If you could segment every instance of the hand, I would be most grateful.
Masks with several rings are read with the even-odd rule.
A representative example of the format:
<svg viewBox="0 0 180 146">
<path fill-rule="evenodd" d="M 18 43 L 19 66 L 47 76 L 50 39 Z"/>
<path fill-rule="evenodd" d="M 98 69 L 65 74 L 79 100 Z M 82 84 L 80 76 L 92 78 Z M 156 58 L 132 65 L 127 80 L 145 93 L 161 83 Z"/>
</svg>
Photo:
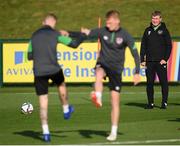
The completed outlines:
<svg viewBox="0 0 180 146">
<path fill-rule="evenodd" d="M 135 74 L 133 80 L 134 81 L 134 85 L 138 85 L 136 84 L 140 83 L 140 75 L 139 74 Z"/>
<path fill-rule="evenodd" d="M 141 62 L 141 66 L 145 67 L 146 66 L 146 62 Z"/>
<path fill-rule="evenodd" d="M 87 37 L 90 33 L 90 29 L 84 28 L 82 26 L 81 31 L 81 33 L 83 33 L 87 35 Z"/>
<path fill-rule="evenodd" d="M 168 63 L 166 61 L 162 59 L 160 62 L 161 65 L 166 64 Z"/>
<path fill-rule="evenodd" d="M 62 30 L 58 31 L 62 34 L 61 35 L 65 36 L 69 36 L 69 33 L 68 32 L 64 30 Z"/>
</svg>

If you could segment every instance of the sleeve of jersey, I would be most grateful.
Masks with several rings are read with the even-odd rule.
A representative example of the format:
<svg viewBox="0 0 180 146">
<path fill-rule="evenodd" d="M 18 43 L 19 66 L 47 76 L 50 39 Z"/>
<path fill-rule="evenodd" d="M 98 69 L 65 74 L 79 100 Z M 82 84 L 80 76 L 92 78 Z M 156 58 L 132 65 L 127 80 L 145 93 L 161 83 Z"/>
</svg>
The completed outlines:
<svg viewBox="0 0 180 146">
<path fill-rule="evenodd" d="M 64 44 L 65 45 L 69 45 L 72 41 L 73 40 L 69 37 L 65 36 L 58 36 L 58 42 Z"/>
<path fill-rule="evenodd" d="M 30 40 L 28 47 L 28 52 L 27 57 L 28 55 L 28 60 L 33 60 L 33 53 L 32 42 Z"/>
<path fill-rule="evenodd" d="M 80 44 L 81 43 L 84 41 L 85 37 L 85 35 L 81 34 L 79 36 L 78 35 L 74 41 L 72 38 L 65 36 L 59 36 L 58 38 L 58 42 L 70 47 L 75 48 L 77 48 Z"/>
<path fill-rule="evenodd" d="M 131 37 L 132 36 L 127 33 L 126 37 L 127 41 L 126 39 L 127 43 L 127 44 L 130 49 L 132 55 L 134 59 L 136 68 L 135 69 L 135 74 L 138 73 L 139 73 L 140 69 L 140 60 L 136 45 L 135 44 L 134 39 Z"/>
<path fill-rule="evenodd" d="M 69 35 L 69 37 L 74 38 L 78 38 L 81 34 L 81 32 L 75 31 L 68 31 Z"/>
<path fill-rule="evenodd" d="M 145 62 L 146 60 L 145 61 L 146 57 L 146 34 L 145 36 L 146 32 L 147 31 L 145 31 L 141 41 L 140 55 L 141 62 Z"/>
<path fill-rule="evenodd" d="M 101 29 L 100 28 L 96 28 L 91 30 L 89 36 L 88 34 L 88 39 L 98 39 L 99 36 L 101 32 Z"/>
<path fill-rule="evenodd" d="M 171 53 L 172 47 L 172 41 L 168 30 L 167 29 L 165 36 L 166 45 L 166 49 L 164 58 L 167 62 L 169 58 Z"/>
</svg>

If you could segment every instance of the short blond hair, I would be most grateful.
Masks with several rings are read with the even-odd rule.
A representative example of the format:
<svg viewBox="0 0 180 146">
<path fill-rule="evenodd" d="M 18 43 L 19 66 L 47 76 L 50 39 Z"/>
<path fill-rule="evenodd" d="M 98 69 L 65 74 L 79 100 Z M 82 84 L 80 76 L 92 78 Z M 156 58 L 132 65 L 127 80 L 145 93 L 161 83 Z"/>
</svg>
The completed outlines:
<svg viewBox="0 0 180 146">
<path fill-rule="evenodd" d="M 111 17 L 114 17 L 119 18 L 120 17 L 120 13 L 116 10 L 111 10 L 107 12 L 105 18 L 106 16 L 106 20 L 107 19 Z"/>
<path fill-rule="evenodd" d="M 44 21 L 50 18 L 52 18 L 57 21 L 57 16 L 55 15 L 56 14 L 50 13 L 46 15 L 43 20 Z"/>
<path fill-rule="evenodd" d="M 161 18 L 162 17 L 161 12 L 162 11 L 154 10 L 156 11 L 152 12 L 152 16 L 151 14 L 152 17 L 159 16 Z"/>
</svg>

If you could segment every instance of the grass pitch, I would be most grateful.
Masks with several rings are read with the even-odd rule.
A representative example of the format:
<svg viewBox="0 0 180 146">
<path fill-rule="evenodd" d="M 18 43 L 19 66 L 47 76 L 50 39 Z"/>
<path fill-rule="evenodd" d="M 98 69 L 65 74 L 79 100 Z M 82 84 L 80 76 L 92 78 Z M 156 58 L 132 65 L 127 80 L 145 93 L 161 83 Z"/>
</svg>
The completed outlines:
<svg viewBox="0 0 180 146">
<path fill-rule="evenodd" d="M 67 121 L 63 120 L 62 110 L 55 87 L 51 87 L 49 90 L 50 94 L 49 99 L 49 125 L 52 141 L 48 144 L 116 144 L 180 144 L 180 86 L 170 86 L 169 100 L 168 109 L 166 110 L 159 109 L 161 101 L 161 94 L 159 85 L 155 87 L 155 101 L 156 107 L 152 110 L 145 110 L 144 106 L 146 102 L 146 94 L 144 85 L 135 87 L 129 86 L 125 86 L 122 88 L 121 101 L 121 117 L 119 125 L 119 132 L 117 141 L 113 143 L 106 141 L 106 137 L 110 130 L 110 104 L 109 91 L 106 87 L 103 94 L 103 107 L 100 109 L 96 109 L 91 103 L 89 96 L 89 94 L 92 89 L 91 87 L 83 86 L 72 87 L 68 87 L 70 103 L 74 105 L 75 109 L 71 119 Z M 38 100 L 35 94 L 33 87 L 5 87 L 0 89 L 0 140 L 0 144 L 45 144 L 41 139 L 41 129 L 39 117 Z M 23 115 L 20 111 L 21 104 L 28 101 L 34 105 L 34 112 L 30 115 Z"/>
<path fill-rule="evenodd" d="M 41 26 L 41 22 L 44 15 L 50 12 L 56 14 L 59 18 L 57 26 L 58 29 L 75 30 L 80 30 L 81 27 L 95 28 L 97 25 L 98 17 L 101 17 L 103 20 L 102 22 L 104 26 L 104 21 L 105 14 L 108 10 L 115 9 L 120 12 L 121 26 L 128 30 L 130 34 L 135 37 L 142 37 L 144 30 L 149 24 L 151 20 L 150 15 L 154 10 L 158 10 L 162 11 L 163 18 L 172 36 L 179 36 L 180 28 L 180 20 L 179 22 L 180 14 L 180 1 L 178 0 L 122 0 L 59 0 L 27 0 L 29 1 L 21 0 L 0 0 L 0 9 L 2 10 L 0 14 L 0 38 L 8 39 L 17 38 L 29 38 L 35 30 Z"/>
</svg>

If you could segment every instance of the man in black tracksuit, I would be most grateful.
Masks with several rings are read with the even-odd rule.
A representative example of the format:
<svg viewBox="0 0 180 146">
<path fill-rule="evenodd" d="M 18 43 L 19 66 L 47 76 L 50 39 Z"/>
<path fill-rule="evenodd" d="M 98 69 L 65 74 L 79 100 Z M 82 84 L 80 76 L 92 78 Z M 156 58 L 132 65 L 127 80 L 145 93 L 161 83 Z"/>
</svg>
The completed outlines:
<svg viewBox="0 0 180 146">
<path fill-rule="evenodd" d="M 160 11 L 154 11 L 152 14 L 152 20 L 150 26 L 146 28 L 142 39 L 141 46 L 140 54 L 141 60 L 141 65 L 146 67 L 147 86 L 146 88 L 148 100 L 148 103 L 145 108 L 148 109 L 152 109 L 154 106 L 154 91 L 153 87 L 155 78 L 155 74 L 157 73 L 161 86 L 162 90 L 162 100 L 161 109 L 167 109 L 168 91 L 167 68 L 167 62 L 170 56 L 172 45 L 171 38 L 169 32 L 166 27 L 165 23 L 161 22 L 162 20 Z"/>
</svg>

